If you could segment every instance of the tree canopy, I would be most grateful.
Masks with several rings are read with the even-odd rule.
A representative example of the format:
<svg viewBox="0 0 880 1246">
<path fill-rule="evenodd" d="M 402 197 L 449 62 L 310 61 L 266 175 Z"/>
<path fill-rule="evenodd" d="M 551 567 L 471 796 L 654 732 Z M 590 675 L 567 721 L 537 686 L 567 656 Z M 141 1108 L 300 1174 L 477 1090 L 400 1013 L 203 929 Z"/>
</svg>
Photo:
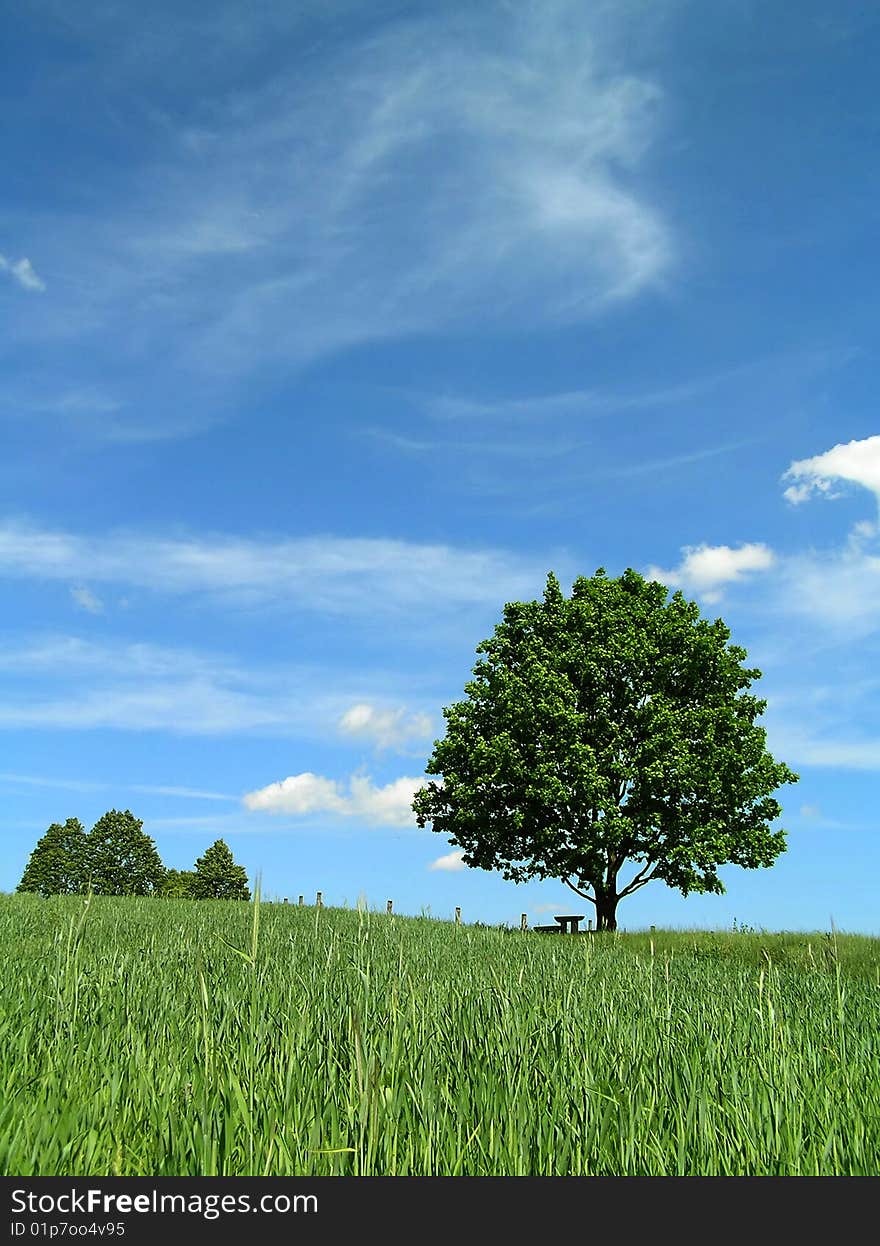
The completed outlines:
<svg viewBox="0 0 880 1246">
<path fill-rule="evenodd" d="M 223 839 L 219 839 L 195 862 L 195 872 L 189 884 L 189 896 L 198 899 L 225 899 L 250 900 L 246 869 L 235 863 L 232 852 Z"/>
<path fill-rule="evenodd" d="M 164 873 L 158 892 L 159 897 L 175 899 L 186 898 L 192 898 L 191 893 L 192 883 L 196 872 L 167 868 Z"/>
<path fill-rule="evenodd" d="M 250 899 L 246 869 L 235 863 L 231 851 L 222 839 L 216 841 L 196 863 L 193 870 L 165 869 L 154 842 L 142 829 L 143 823 L 128 810 L 121 812 L 114 809 L 106 812 L 87 835 L 78 819 L 70 817 L 64 825 L 53 823 L 34 848 L 17 889 L 21 892 L 35 892 L 44 896 L 85 892 L 89 886 L 96 895 L 149 895 L 170 898 L 206 898 Z"/>
<path fill-rule="evenodd" d="M 114 809 L 104 814 L 95 824 L 88 837 L 88 867 L 93 891 L 97 894 L 112 895 L 154 895 L 160 890 L 165 871 L 154 842 L 142 829 L 143 823 L 128 810 L 121 812 Z"/>
<path fill-rule="evenodd" d="M 449 836 L 462 849 L 465 865 L 503 872 L 506 879 L 557 878 L 595 906 L 597 930 L 615 929 L 618 901 L 656 879 L 683 893 L 725 891 L 717 870 L 726 863 L 751 868 L 770 866 L 785 847 L 785 831 L 769 829 L 782 808 L 770 793 L 799 777 L 765 750 L 766 731 L 755 722 L 767 705 L 746 691 L 762 672 L 741 666 L 747 651 L 728 642 L 731 634 L 720 618 L 711 623 L 677 590 L 667 602 L 668 588 L 629 569 L 615 581 L 600 567 L 592 578 L 577 577 L 569 600 L 551 571 L 542 601 L 508 603 L 491 639 L 481 642 L 466 698 L 443 709 L 447 734 L 436 743 L 425 773 L 442 777 L 418 790 L 412 803 L 419 825 Z"/>
<path fill-rule="evenodd" d="M 34 892 L 45 896 L 59 894 L 75 894 L 85 890 L 88 839 L 81 823 L 75 818 L 68 818 L 64 824 L 53 823 L 39 840 L 30 856 L 17 890 L 21 892 Z"/>
</svg>

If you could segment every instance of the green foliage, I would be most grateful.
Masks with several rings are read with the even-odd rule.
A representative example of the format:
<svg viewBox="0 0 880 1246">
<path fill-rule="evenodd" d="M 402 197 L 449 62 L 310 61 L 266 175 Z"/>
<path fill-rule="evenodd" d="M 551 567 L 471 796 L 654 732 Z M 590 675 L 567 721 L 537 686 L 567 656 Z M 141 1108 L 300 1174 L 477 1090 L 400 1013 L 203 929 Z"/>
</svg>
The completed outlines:
<svg viewBox="0 0 880 1246">
<path fill-rule="evenodd" d="M 127 810 L 123 812 L 113 809 L 104 814 L 95 824 L 88 837 L 88 865 L 93 892 L 100 895 L 153 895 L 160 891 L 165 871 L 153 840 L 142 831 L 143 822 Z"/>
<path fill-rule="evenodd" d="M 0 982 L 0 1169 L 21 1177 L 94 1174 L 145 1176 L 871 1175 L 880 1171 L 880 1077 L 878 1064 L 880 940 L 847 936 L 667 932 L 552 938 L 401 916 L 275 904 L 249 906 L 95 897 L 87 910 L 81 897 L 0 896 L 0 946 L 16 949 Z"/>
<path fill-rule="evenodd" d="M 667 588 L 630 570 L 610 581 L 601 567 L 592 578 L 578 577 L 568 600 L 551 572 L 542 602 L 508 603 L 491 639 L 481 642 L 466 698 L 445 709 L 446 736 L 436 743 L 425 772 L 443 777 L 418 791 L 412 804 L 420 827 L 427 824 L 464 850 L 465 865 L 501 870 L 507 879 L 558 878 L 597 907 L 597 929 L 615 929 L 617 902 L 655 878 L 682 892 L 724 892 L 717 868 L 727 863 L 749 868 L 769 866 L 785 848 L 785 831 L 769 829 L 782 808 L 770 793 L 799 777 L 765 751 L 765 732 L 755 721 L 767 705 L 745 691 L 761 671 L 741 667 L 747 651 L 728 642 L 730 633 L 721 620 L 700 620 L 698 606 L 676 591 L 667 603 Z M 625 882 L 618 877 L 627 862 L 635 869 Z"/>
<path fill-rule="evenodd" d="M 231 851 L 222 839 L 218 839 L 196 862 L 195 871 L 191 881 L 189 894 L 195 899 L 219 899 L 250 900 L 250 893 L 247 882 L 247 874 L 244 867 L 236 864 Z"/>
<path fill-rule="evenodd" d="M 192 884 L 195 877 L 195 871 L 184 871 L 173 869 L 166 869 L 157 892 L 160 897 L 177 899 L 186 898 L 192 898 Z"/>
<path fill-rule="evenodd" d="M 121 812 L 114 809 L 104 813 L 87 836 L 78 818 L 70 818 L 64 825 L 52 824 L 33 850 L 17 890 L 21 892 L 35 892 L 44 896 L 85 892 L 89 883 L 95 895 L 152 895 L 169 899 L 200 898 L 250 899 L 246 870 L 235 863 L 231 852 L 223 840 L 216 841 L 197 862 L 194 870 L 165 869 L 152 839 L 142 831 L 143 822 L 128 811 Z"/>
<path fill-rule="evenodd" d="M 33 892 L 46 896 L 50 895 L 79 893 L 85 890 L 87 838 L 82 824 L 75 818 L 68 818 L 64 824 L 53 823 L 35 846 L 17 889 L 20 892 Z"/>
</svg>

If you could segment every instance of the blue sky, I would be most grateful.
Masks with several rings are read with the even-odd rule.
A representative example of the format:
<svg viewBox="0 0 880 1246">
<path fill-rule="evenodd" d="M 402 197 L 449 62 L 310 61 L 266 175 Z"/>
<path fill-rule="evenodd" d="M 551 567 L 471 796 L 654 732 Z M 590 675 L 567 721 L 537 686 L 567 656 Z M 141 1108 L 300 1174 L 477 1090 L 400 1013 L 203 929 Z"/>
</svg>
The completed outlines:
<svg viewBox="0 0 880 1246">
<path fill-rule="evenodd" d="M 727 895 L 686 899 L 654 883 L 621 904 L 621 926 L 754 926 L 877 932 L 880 601 L 880 439 L 876 421 L 880 15 L 862 4 L 654 3 L 216 3 L 33 0 L 6 12 L 0 224 L 0 592 L 1 888 L 14 889 L 34 842 L 51 822 L 130 807 L 171 867 L 187 867 L 220 835 L 269 894 L 379 906 L 496 923 L 581 908 L 561 883 L 517 885 L 463 867 L 445 838 L 417 827 L 408 806 L 436 739 L 506 601 L 538 598 L 552 568 L 568 593 L 574 576 L 633 567 L 683 591 L 726 625 L 760 670 L 769 749 L 802 776 L 780 792 L 790 849 L 770 871 L 723 870 Z"/>
</svg>

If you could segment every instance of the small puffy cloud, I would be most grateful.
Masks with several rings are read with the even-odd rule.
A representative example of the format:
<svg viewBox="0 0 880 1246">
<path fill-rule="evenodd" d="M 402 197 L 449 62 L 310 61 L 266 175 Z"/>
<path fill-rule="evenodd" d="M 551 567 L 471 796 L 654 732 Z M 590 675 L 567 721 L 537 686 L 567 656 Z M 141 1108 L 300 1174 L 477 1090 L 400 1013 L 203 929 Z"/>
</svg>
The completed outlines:
<svg viewBox="0 0 880 1246">
<path fill-rule="evenodd" d="M 249 793 L 242 798 L 243 805 L 249 810 L 280 814 L 306 815 L 323 812 L 357 818 L 373 825 L 413 825 L 416 819 L 411 807 L 415 792 L 424 785 L 424 778 L 402 777 L 382 787 L 374 786 L 368 775 L 352 775 L 349 781 L 349 794 L 345 794 L 339 782 L 308 772 L 303 772 Z"/>
<path fill-rule="evenodd" d="M 359 703 L 349 708 L 339 719 L 338 726 L 341 733 L 371 740 L 380 748 L 400 746 L 410 737 L 422 739 L 430 735 L 431 719 L 425 714 L 412 715 L 406 720 L 405 709 L 381 710 L 367 703 Z"/>
<path fill-rule="evenodd" d="M 797 505 L 809 499 L 811 495 L 822 494 L 829 500 L 833 500 L 841 496 L 839 492 L 832 492 L 832 486 L 828 480 L 814 480 L 809 482 L 790 486 L 784 490 L 783 497 L 793 505 Z"/>
<path fill-rule="evenodd" d="M 77 606 L 86 611 L 93 614 L 98 614 L 103 612 L 104 607 L 100 599 L 85 586 L 80 586 L 71 588 L 70 593 L 71 597 Z"/>
<path fill-rule="evenodd" d="M 247 809 L 299 815 L 322 811 L 344 812 L 344 799 L 340 794 L 336 782 L 307 771 L 246 794 L 242 802 Z"/>
<path fill-rule="evenodd" d="M 25 257 L 13 262 L 0 253 L 0 272 L 6 272 L 24 290 L 41 293 L 46 290 L 46 284 L 35 271 L 29 259 Z"/>
<path fill-rule="evenodd" d="M 411 807 L 415 792 L 424 785 L 425 780 L 421 777 L 402 777 L 380 788 L 374 788 L 367 776 L 353 776 L 350 781 L 351 794 L 347 811 L 368 821 L 382 824 L 411 825 L 415 824 L 415 816 Z"/>
<path fill-rule="evenodd" d="M 816 494 L 831 499 L 839 497 L 840 493 L 832 491 L 834 481 L 846 481 L 857 484 L 872 491 L 880 502 L 880 434 L 863 439 L 838 444 L 825 453 L 806 459 L 793 462 L 781 478 L 795 482 L 786 489 L 783 496 L 792 504 L 797 505 Z"/>
<path fill-rule="evenodd" d="M 430 864 L 429 869 L 433 871 L 441 871 L 456 872 L 468 868 L 463 861 L 463 850 L 456 850 L 438 858 Z"/>
<path fill-rule="evenodd" d="M 699 593 L 706 602 L 715 602 L 721 599 L 720 587 L 728 583 L 740 581 L 747 573 L 766 570 L 775 564 L 775 555 L 769 547 L 761 543 L 746 543 L 735 549 L 725 545 L 713 546 L 684 547 L 684 557 L 677 568 L 666 570 L 653 566 L 646 572 L 647 578 L 658 580 L 668 585 Z"/>
</svg>

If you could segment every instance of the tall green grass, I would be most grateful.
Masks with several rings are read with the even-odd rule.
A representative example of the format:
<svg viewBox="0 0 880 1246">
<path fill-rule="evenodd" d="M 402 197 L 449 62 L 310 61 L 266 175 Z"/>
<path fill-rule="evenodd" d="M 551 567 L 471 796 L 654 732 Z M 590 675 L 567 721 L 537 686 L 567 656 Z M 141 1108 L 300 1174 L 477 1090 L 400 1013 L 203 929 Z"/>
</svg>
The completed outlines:
<svg viewBox="0 0 880 1246">
<path fill-rule="evenodd" d="M 0 991 L 0 1171 L 14 1175 L 241 1174 L 870 1174 L 880 1172 L 880 941 L 843 935 L 704 934 L 681 932 L 558 938 L 356 911 L 238 903 L 15 896 L 0 896 L 0 944 L 6 951 Z"/>
</svg>

